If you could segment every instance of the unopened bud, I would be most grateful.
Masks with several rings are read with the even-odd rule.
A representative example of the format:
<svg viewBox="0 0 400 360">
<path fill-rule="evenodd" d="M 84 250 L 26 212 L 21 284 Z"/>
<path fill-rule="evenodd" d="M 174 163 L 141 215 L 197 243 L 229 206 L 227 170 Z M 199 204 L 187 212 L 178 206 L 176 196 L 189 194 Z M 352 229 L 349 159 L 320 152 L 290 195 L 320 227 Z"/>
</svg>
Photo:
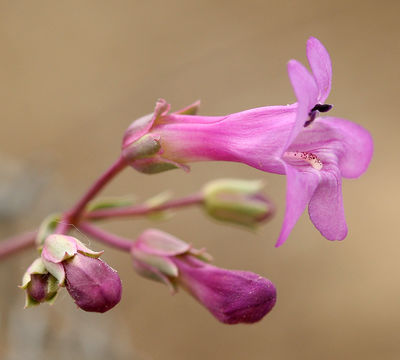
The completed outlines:
<svg viewBox="0 0 400 360">
<path fill-rule="evenodd" d="M 209 215 L 218 220 L 223 221 L 230 222 L 249 227 L 254 227 L 270 218 L 274 213 L 274 207 L 271 201 L 265 195 L 262 191 L 263 183 L 259 181 L 255 181 L 232 179 L 221 179 L 211 182 L 206 185 L 203 190 L 204 196 L 204 205 L 205 209 Z"/>
<path fill-rule="evenodd" d="M 204 306 L 220 321 L 227 324 L 252 323 L 259 321 L 273 308 L 276 300 L 276 289 L 272 282 L 252 272 L 222 269 L 207 263 L 210 257 L 204 250 L 193 249 L 190 245 L 166 233 L 151 229 L 142 233 L 132 247 L 131 251 L 134 267 L 140 275 L 166 283 L 174 291 L 178 285 L 187 291 Z"/>
<path fill-rule="evenodd" d="M 58 280 L 61 285 L 65 285 L 69 293 L 79 307 L 86 311 L 97 312 L 106 312 L 120 302 L 122 289 L 121 281 L 116 271 L 103 261 L 98 258 L 103 252 L 96 252 L 89 249 L 74 237 L 64 235 L 52 234 L 45 240 L 41 256 L 44 264 L 48 272 L 52 274 Z"/>
<path fill-rule="evenodd" d="M 40 258 L 38 258 L 30 265 L 23 277 L 21 288 L 26 290 L 26 301 L 25 308 L 45 302 L 53 303 L 57 294 L 59 288 L 59 284 L 56 278 L 50 274 L 49 274 Z"/>
<path fill-rule="evenodd" d="M 109 310 L 121 301 L 121 294 L 122 288 L 120 279 L 117 272 L 106 263 L 100 259 L 87 256 L 78 253 L 73 257 L 63 262 L 66 278 L 65 285 L 70 295 L 78 306 L 85 311 L 103 313 Z"/>
</svg>

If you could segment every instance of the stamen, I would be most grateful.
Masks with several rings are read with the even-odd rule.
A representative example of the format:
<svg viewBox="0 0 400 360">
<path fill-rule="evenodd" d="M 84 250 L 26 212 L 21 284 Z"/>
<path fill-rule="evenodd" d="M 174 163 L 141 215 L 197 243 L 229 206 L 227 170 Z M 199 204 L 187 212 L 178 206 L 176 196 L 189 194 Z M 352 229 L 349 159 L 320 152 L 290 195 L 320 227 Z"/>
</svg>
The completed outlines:
<svg viewBox="0 0 400 360">
<path fill-rule="evenodd" d="M 304 123 L 304 127 L 308 127 L 314 120 L 318 115 L 320 111 L 321 113 L 327 112 L 333 108 L 333 105 L 327 104 L 316 104 L 311 110 L 309 113 L 309 120 L 308 120 Z"/>
<path fill-rule="evenodd" d="M 323 112 L 321 113 L 327 112 L 333 108 L 333 105 L 327 104 L 316 104 L 312 110 L 311 111 L 311 112 L 316 111 Z"/>
<path fill-rule="evenodd" d="M 317 170 L 321 170 L 323 167 L 323 165 L 321 161 L 315 154 L 306 152 L 286 152 L 285 151 L 284 156 L 290 159 L 296 159 L 305 161 L 309 163 L 313 168 Z"/>
</svg>

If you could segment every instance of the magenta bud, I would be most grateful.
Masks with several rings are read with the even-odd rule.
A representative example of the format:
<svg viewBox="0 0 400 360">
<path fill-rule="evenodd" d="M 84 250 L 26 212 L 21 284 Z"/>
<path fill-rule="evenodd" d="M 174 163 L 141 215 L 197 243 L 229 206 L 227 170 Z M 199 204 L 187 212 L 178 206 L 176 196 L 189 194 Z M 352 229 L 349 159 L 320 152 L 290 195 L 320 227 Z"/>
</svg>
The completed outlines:
<svg viewBox="0 0 400 360">
<path fill-rule="evenodd" d="M 276 290 L 274 284 L 269 280 L 249 271 L 228 270 L 219 268 L 203 262 L 191 256 L 181 258 L 177 257 L 174 261 L 180 271 L 179 284 L 183 287 L 202 304 L 220 321 L 227 324 L 248 323 L 254 323 L 260 320 L 271 311 L 276 301 Z"/>
<path fill-rule="evenodd" d="M 122 289 L 121 281 L 117 272 L 106 263 L 100 259 L 77 253 L 75 256 L 62 262 L 65 272 L 65 285 L 70 295 L 78 306 L 85 311 L 104 313 L 112 308 L 120 302 Z"/>
<path fill-rule="evenodd" d="M 20 288 L 26 290 L 26 297 L 25 308 L 27 308 L 45 302 L 52 304 L 55 300 L 59 287 L 59 283 L 57 279 L 47 271 L 41 258 L 36 258 L 28 268 L 24 274 Z"/>
<path fill-rule="evenodd" d="M 58 283 L 56 279 L 52 275 L 48 274 L 32 274 L 30 281 L 26 288 L 27 294 L 31 301 L 35 302 L 40 303 L 52 300 L 56 296 L 58 289 Z"/>
<path fill-rule="evenodd" d="M 73 237 L 59 234 L 54 234 L 47 237 L 44 243 L 41 255 L 41 259 L 47 271 L 55 277 L 61 286 L 65 285 L 69 293 L 79 307 L 86 311 L 97 312 L 103 313 L 118 304 L 121 298 L 122 287 L 120 279 L 117 272 L 99 258 L 103 252 L 92 251 L 77 239 Z"/>
<path fill-rule="evenodd" d="M 211 258 L 206 252 L 194 249 L 184 242 L 166 233 L 156 230 L 146 230 L 134 244 L 131 251 L 134 266 L 138 273 L 146 277 L 164 282 L 173 290 L 179 285 L 186 290 L 203 305 L 220 321 L 227 324 L 252 323 L 259 321 L 272 309 L 276 301 L 276 289 L 272 282 L 252 272 L 222 269 L 205 262 Z"/>
</svg>

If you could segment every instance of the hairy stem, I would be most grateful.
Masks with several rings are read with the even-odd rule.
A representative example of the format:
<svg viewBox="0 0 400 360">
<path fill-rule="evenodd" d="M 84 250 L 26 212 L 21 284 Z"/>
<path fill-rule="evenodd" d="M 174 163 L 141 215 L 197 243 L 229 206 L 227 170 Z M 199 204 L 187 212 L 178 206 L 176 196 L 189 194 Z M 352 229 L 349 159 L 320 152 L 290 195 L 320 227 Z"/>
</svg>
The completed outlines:
<svg viewBox="0 0 400 360">
<path fill-rule="evenodd" d="M 87 235 L 105 244 L 118 249 L 129 252 L 131 247 L 133 243 L 132 240 L 115 235 L 97 227 L 86 222 L 80 223 L 78 228 Z"/>
<path fill-rule="evenodd" d="M 204 196 L 201 194 L 193 194 L 183 198 L 171 200 L 164 203 L 160 205 L 154 206 L 143 204 L 135 206 L 129 206 L 121 208 L 116 208 L 96 210 L 88 213 L 83 216 L 84 219 L 93 220 L 110 218 L 121 217 L 128 217 L 141 216 L 148 215 L 152 213 L 166 210 L 179 208 L 193 205 L 202 204 L 204 200 Z"/>
<path fill-rule="evenodd" d="M 11 238 L 4 240 L 0 242 L 0 259 L 5 258 L 15 253 L 28 248 L 34 246 L 36 237 L 37 231 L 32 231 L 17 235 Z"/>
<path fill-rule="evenodd" d="M 109 169 L 100 176 L 80 199 L 75 205 L 72 209 L 65 213 L 63 217 L 61 222 L 57 228 L 55 232 L 61 234 L 66 233 L 71 225 L 74 225 L 78 223 L 80 218 L 83 213 L 88 202 L 92 200 L 110 181 L 112 179 L 121 171 L 125 168 L 127 164 L 121 156 Z"/>
</svg>

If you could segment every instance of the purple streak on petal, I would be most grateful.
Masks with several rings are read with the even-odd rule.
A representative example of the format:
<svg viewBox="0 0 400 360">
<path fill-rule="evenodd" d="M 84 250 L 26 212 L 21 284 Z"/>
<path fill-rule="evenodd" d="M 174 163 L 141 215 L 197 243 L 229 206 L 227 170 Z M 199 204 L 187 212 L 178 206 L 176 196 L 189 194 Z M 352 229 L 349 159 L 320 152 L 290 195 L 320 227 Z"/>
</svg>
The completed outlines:
<svg viewBox="0 0 400 360">
<path fill-rule="evenodd" d="M 298 170 L 293 166 L 286 164 L 286 175 L 287 179 L 286 192 L 286 206 L 285 215 L 280 235 L 276 244 L 276 247 L 281 246 L 285 241 L 294 226 L 304 211 L 320 181 L 320 176 L 318 171 L 309 169 L 309 170 L 302 171 Z"/>
<path fill-rule="evenodd" d="M 329 54 L 325 48 L 319 40 L 315 38 L 311 37 L 307 42 L 307 57 L 311 67 L 313 75 L 318 86 L 319 91 L 318 102 L 324 103 L 328 96 L 331 90 L 332 70 L 331 60 Z"/>
<path fill-rule="evenodd" d="M 342 176 L 346 178 L 356 178 L 362 175 L 367 169 L 372 158 L 373 152 L 373 140 L 369 132 L 359 125 L 348 120 L 334 117 L 324 117 L 323 120 L 333 129 L 340 135 L 340 141 L 343 148 L 343 152 L 340 157 L 339 166 Z"/>
<path fill-rule="evenodd" d="M 325 237 L 329 240 L 343 240 L 346 236 L 348 232 L 344 213 L 341 183 L 341 177 L 340 172 L 336 165 L 332 164 L 325 164 L 324 170 L 321 174 L 322 179 L 313 196 L 309 204 L 309 212 L 310 218 L 314 225 L 321 233 Z"/>
<path fill-rule="evenodd" d="M 287 67 L 290 80 L 298 102 L 296 118 L 295 122 L 292 128 L 281 155 L 283 154 L 299 133 L 302 130 L 305 123 L 308 119 L 310 111 L 316 104 L 318 96 L 318 89 L 314 79 L 308 71 L 302 64 L 295 60 L 290 60 Z"/>
<path fill-rule="evenodd" d="M 108 311 L 120 302 L 122 289 L 121 281 L 116 271 L 103 261 L 97 258 L 90 257 L 77 253 L 74 257 L 63 262 L 66 276 L 66 287 L 69 293 L 79 307 L 86 311 L 93 312 L 98 312 L 102 313 Z"/>
</svg>

